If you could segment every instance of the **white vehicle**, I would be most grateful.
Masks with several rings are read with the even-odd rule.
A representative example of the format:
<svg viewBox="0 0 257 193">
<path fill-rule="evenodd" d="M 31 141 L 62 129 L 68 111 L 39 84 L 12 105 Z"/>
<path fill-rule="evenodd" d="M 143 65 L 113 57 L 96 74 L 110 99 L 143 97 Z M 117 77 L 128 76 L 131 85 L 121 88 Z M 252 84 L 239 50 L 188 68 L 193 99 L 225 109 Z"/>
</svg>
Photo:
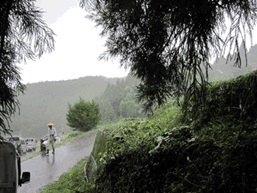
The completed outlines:
<svg viewBox="0 0 257 193">
<path fill-rule="evenodd" d="M 19 154 L 17 152 L 14 145 L 12 144 L 13 143 L 0 141 L 0 189 L 0 193 L 17 193 L 18 189 L 19 186 L 30 181 L 30 172 L 23 172 L 21 177 L 21 166 Z"/>
<path fill-rule="evenodd" d="M 9 142 L 11 142 L 15 147 L 20 155 L 22 155 L 26 154 L 27 150 L 27 146 L 25 141 L 26 140 L 20 137 L 16 136 L 15 137 L 11 137 L 9 138 Z"/>
<path fill-rule="evenodd" d="M 27 138 L 26 140 L 25 138 L 26 146 L 26 150 L 27 152 L 31 151 L 35 151 L 37 146 L 37 141 L 38 143 L 37 139 L 33 138 Z"/>
</svg>

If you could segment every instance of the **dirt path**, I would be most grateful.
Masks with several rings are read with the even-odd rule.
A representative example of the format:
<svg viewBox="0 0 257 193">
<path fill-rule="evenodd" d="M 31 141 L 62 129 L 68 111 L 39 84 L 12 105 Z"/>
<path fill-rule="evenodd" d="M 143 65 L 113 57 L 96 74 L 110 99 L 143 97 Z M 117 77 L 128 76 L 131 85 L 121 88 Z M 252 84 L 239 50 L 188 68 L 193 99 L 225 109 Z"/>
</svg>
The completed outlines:
<svg viewBox="0 0 257 193">
<path fill-rule="evenodd" d="M 21 166 L 23 172 L 28 170 L 31 174 L 31 179 L 30 183 L 26 184 L 19 188 L 19 193 L 38 193 L 40 188 L 59 179 L 59 178 L 63 173 L 68 171 L 71 168 L 79 161 L 83 158 L 90 155 L 94 144 L 96 132 L 92 132 L 76 140 L 74 140 L 56 149 L 56 153 L 54 155 L 50 152 L 49 156 L 41 155 L 28 160 L 23 162 Z"/>
</svg>

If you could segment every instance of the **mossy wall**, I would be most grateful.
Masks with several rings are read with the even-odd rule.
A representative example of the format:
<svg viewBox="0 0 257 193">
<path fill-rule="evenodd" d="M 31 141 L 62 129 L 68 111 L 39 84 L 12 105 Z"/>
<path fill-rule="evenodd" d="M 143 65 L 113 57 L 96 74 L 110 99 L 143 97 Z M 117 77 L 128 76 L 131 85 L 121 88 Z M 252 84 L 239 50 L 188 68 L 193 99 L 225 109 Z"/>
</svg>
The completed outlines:
<svg viewBox="0 0 257 193">
<path fill-rule="evenodd" d="M 101 160 L 102 153 L 106 151 L 106 146 L 107 134 L 106 132 L 102 130 L 98 130 L 96 136 L 94 146 L 90 156 L 85 166 L 85 177 L 87 181 L 94 181 L 96 172 L 98 170 L 104 165 L 100 163 L 100 158 Z"/>
<path fill-rule="evenodd" d="M 227 122 L 229 117 L 230 122 L 241 123 L 245 123 L 246 126 L 257 128 L 256 122 L 257 118 L 257 70 L 244 76 L 241 76 L 237 78 L 222 82 L 217 82 L 211 83 L 208 88 L 206 94 L 206 99 L 204 105 L 203 103 L 199 104 L 198 101 L 190 101 L 189 109 L 187 109 L 187 118 L 190 119 L 200 121 L 201 125 L 210 122 Z"/>
<path fill-rule="evenodd" d="M 135 133 L 133 128 L 128 128 L 124 127 L 125 131 L 119 130 L 120 141 L 114 138 L 115 132 L 111 135 L 107 136 L 107 143 L 116 145 L 106 147 L 105 155 L 109 155 L 103 167 L 99 172 L 95 182 L 96 187 L 95 192 L 102 193 L 202 193 L 208 192 L 217 193 L 253 193 L 257 191 L 257 131 L 256 127 L 257 109 L 256 105 L 257 95 L 257 78 L 256 71 L 252 73 L 229 81 L 211 84 L 207 91 L 206 103 L 201 107 L 196 117 L 191 108 L 198 103 L 190 102 L 191 106 L 187 112 L 187 118 L 191 121 L 189 126 L 174 128 L 159 128 L 161 123 L 149 121 L 147 129 L 150 130 L 154 127 L 165 132 L 148 131 L 153 135 L 147 135 L 143 141 L 136 146 L 133 145 L 133 140 L 128 141 L 125 139 L 136 139 L 140 136 L 138 131 L 142 130 L 145 134 L 146 130 L 142 127 Z"/>
</svg>

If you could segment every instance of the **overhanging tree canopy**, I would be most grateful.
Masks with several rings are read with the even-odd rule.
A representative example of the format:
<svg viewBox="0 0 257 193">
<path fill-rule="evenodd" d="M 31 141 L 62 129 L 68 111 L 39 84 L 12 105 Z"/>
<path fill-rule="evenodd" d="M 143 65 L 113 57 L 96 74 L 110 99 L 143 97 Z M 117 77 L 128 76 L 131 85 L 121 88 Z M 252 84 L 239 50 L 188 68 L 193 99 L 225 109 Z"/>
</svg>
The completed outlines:
<svg viewBox="0 0 257 193">
<path fill-rule="evenodd" d="M 35 0 L 1 0 L 0 9 L 0 138 L 1 136 L 1 132 L 6 133 L 10 131 L 6 125 L 6 121 L 8 122 L 10 118 L 15 112 L 19 104 L 17 100 L 17 96 L 20 92 L 24 92 L 25 86 L 21 83 L 21 79 L 19 69 L 16 64 L 21 61 L 25 61 L 27 59 L 25 58 L 34 59 L 41 56 L 45 52 L 54 50 L 54 43 L 53 32 L 42 19 L 42 11 L 35 6 Z"/>
<path fill-rule="evenodd" d="M 251 38 L 251 31 L 255 23 L 257 14 L 256 0 L 246 0 L 244 1 L 234 0 L 159 0 L 80 0 L 81 6 L 87 9 L 91 19 L 103 28 L 101 35 L 107 36 L 106 46 L 107 50 L 101 58 L 120 57 L 121 66 L 129 67 L 133 73 L 143 81 L 139 88 L 142 98 L 148 100 L 148 105 L 161 104 L 170 96 L 180 96 L 189 93 L 194 93 L 189 96 L 199 98 L 203 91 L 201 86 L 207 82 L 209 63 L 211 56 L 218 56 L 227 49 L 234 54 L 233 57 L 236 63 L 240 65 L 240 57 L 238 54 L 240 41 L 244 40 L 248 34 Z M 223 39 L 223 31 L 228 30 L 227 36 Z"/>
</svg>

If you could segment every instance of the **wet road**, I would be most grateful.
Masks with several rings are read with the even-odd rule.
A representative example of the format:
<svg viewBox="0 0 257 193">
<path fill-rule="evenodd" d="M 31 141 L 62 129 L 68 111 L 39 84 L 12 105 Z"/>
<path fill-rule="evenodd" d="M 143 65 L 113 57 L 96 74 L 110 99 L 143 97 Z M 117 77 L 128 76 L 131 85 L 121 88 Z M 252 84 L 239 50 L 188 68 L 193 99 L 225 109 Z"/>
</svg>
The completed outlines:
<svg viewBox="0 0 257 193">
<path fill-rule="evenodd" d="M 26 161 L 22 162 L 21 166 L 22 172 L 27 171 L 31 172 L 31 179 L 29 183 L 23 185 L 19 189 L 18 193 L 38 193 L 40 188 L 59 179 L 59 178 L 63 173 L 68 171 L 71 168 L 79 161 L 83 158 L 90 155 L 93 147 L 95 138 L 96 132 L 92 132 L 82 137 L 77 140 L 74 140 L 60 147 L 56 148 L 55 155 L 50 150 L 49 156 L 41 155 L 33 158 Z"/>
</svg>

